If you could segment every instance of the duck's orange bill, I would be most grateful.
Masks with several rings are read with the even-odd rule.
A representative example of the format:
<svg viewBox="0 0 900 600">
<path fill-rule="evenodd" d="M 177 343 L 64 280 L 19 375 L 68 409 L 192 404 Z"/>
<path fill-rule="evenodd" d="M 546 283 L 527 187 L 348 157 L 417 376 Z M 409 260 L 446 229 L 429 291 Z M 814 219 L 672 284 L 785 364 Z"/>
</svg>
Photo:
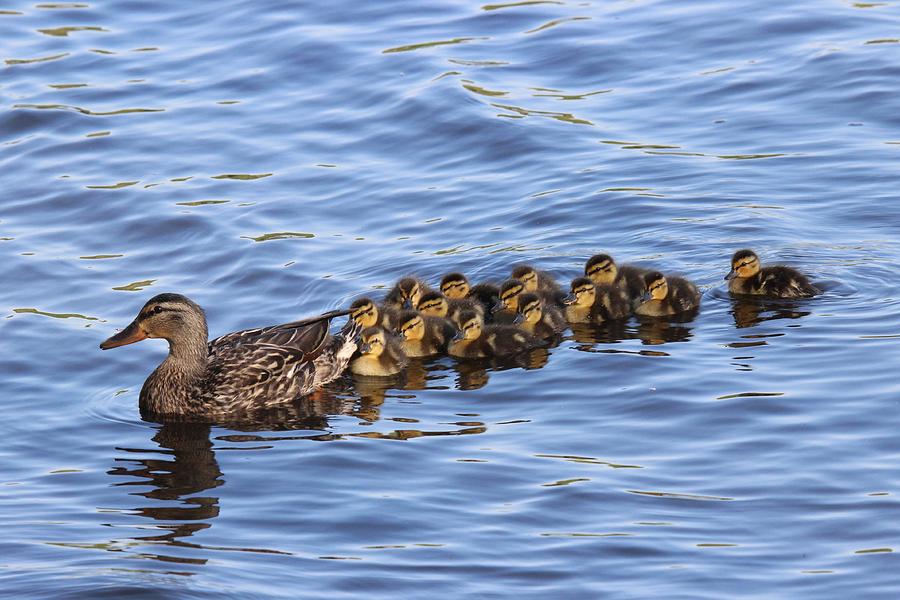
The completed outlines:
<svg viewBox="0 0 900 600">
<path fill-rule="evenodd" d="M 101 343 L 100 348 L 104 350 L 134 343 L 145 339 L 148 337 L 144 330 L 134 322 L 133 322 L 123 330 Z"/>
</svg>

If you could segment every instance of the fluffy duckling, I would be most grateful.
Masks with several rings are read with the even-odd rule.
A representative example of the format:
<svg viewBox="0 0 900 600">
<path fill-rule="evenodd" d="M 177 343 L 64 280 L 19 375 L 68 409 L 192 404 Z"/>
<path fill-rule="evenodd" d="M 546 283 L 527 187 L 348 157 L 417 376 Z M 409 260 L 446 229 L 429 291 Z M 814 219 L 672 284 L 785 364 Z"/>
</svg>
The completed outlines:
<svg viewBox="0 0 900 600">
<path fill-rule="evenodd" d="M 596 323 L 627 318 L 631 311 L 631 306 L 626 293 L 619 287 L 607 284 L 595 284 L 589 277 L 579 277 L 572 281 L 570 294 L 564 300 L 566 305 L 565 318 L 570 323 Z"/>
<path fill-rule="evenodd" d="M 698 309 L 700 302 L 700 293 L 694 284 L 682 278 L 676 277 L 667 277 L 659 272 L 649 272 L 644 278 L 646 289 L 642 304 L 635 310 L 635 314 L 645 316 L 669 316 Z"/>
<path fill-rule="evenodd" d="M 474 311 L 468 310 L 462 312 L 459 316 L 460 329 L 448 347 L 448 353 L 453 356 L 463 358 L 480 358 L 508 356 L 543 345 L 540 340 L 515 326 L 505 325 L 485 325 L 481 316 Z"/>
<path fill-rule="evenodd" d="M 352 303 L 349 310 L 351 318 L 359 324 L 361 328 L 379 326 L 389 330 L 392 330 L 396 324 L 396 320 L 399 312 L 389 307 L 380 307 L 371 299 L 367 297 L 363 297 L 358 299 Z"/>
<path fill-rule="evenodd" d="M 496 304 L 499 296 L 499 287 L 489 283 L 482 283 L 471 285 L 463 273 L 453 272 L 443 277 L 440 283 L 440 290 L 449 300 L 458 300 L 466 298 L 480 305 L 483 314 L 489 315 Z"/>
<path fill-rule="evenodd" d="M 350 362 L 350 371 L 356 375 L 369 376 L 391 376 L 400 373 L 407 363 L 407 358 L 397 340 L 392 336 L 387 335 L 384 329 L 380 327 L 369 327 L 360 332 L 359 355 Z"/>
<path fill-rule="evenodd" d="M 562 332 L 566 325 L 562 312 L 553 305 L 545 306 L 541 296 L 536 293 L 527 292 L 520 296 L 518 304 L 518 313 L 515 323 L 530 334 L 542 339 L 552 338 Z"/>
<path fill-rule="evenodd" d="M 409 357 L 426 357 L 444 353 L 450 340 L 456 332 L 455 326 L 447 319 L 439 317 L 424 315 L 416 311 L 405 311 L 399 315 L 396 331 L 401 337 L 401 346 L 405 354 Z"/>
<path fill-rule="evenodd" d="M 469 281 L 464 274 L 457 272 L 446 274 L 441 280 L 439 286 L 440 291 L 449 299 L 460 299 L 465 298 L 469 295 L 471 288 Z"/>
<path fill-rule="evenodd" d="M 414 308 L 425 315 L 443 318 L 453 320 L 462 310 L 474 310 L 479 313 L 483 314 L 483 308 L 477 303 L 467 298 L 453 299 L 449 299 L 440 292 L 435 291 L 431 291 L 421 295 Z"/>
<path fill-rule="evenodd" d="M 523 283 L 526 292 L 539 293 L 543 295 L 545 300 L 549 302 L 553 302 L 561 306 L 565 294 L 562 289 L 556 282 L 552 276 L 546 272 L 537 270 L 532 265 L 522 265 L 513 269 L 511 276 L 512 279 L 517 279 Z"/>
<path fill-rule="evenodd" d="M 585 276 L 590 278 L 596 285 L 613 285 L 623 290 L 632 306 L 635 309 L 641 302 L 642 296 L 646 290 L 643 276 L 649 271 L 641 268 L 629 265 L 618 266 L 609 254 L 597 254 L 588 259 L 585 265 L 584 272 Z"/>
<path fill-rule="evenodd" d="M 781 298 L 801 298 L 810 297 L 820 293 L 820 290 L 811 284 L 807 277 L 795 269 L 780 265 L 761 267 L 758 256 L 750 249 L 736 251 L 731 260 L 732 269 L 724 278 L 729 281 L 729 292 L 737 294 L 750 294 Z"/>
<path fill-rule="evenodd" d="M 414 308 L 419 301 L 422 295 L 431 291 L 429 287 L 419 279 L 412 277 L 404 277 L 398 281 L 388 293 L 384 301 L 384 306 L 398 311 L 401 310 Z"/>
</svg>

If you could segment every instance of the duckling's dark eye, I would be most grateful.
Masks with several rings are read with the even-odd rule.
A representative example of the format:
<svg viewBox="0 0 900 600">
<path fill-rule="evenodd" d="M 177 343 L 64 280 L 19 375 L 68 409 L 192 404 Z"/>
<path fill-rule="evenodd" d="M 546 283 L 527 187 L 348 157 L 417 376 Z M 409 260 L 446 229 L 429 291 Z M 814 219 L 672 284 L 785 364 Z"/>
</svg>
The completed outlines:
<svg viewBox="0 0 900 600">
<path fill-rule="evenodd" d="M 161 313 L 163 310 L 162 306 L 157 305 L 153 307 L 152 307 L 149 314 L 153 314 L 153 315 Z"/>
</svg>

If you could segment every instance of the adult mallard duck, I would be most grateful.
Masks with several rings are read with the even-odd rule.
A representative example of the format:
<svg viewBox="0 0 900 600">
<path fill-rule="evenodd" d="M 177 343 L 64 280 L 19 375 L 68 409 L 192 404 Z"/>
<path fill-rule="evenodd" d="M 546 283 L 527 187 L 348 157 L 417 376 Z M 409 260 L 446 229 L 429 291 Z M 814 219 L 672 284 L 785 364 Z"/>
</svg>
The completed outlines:
<svg viewBox="0 0 900 600">
<path fill-rule="evenodd" d="M 216 418 L 233 417 L 250 410 L 272 406 L 309 394 L 341 374 L 356 349 L 357 323 L 351 319 L 340 335 L 329 335 L 329 323 L 332 318 L 349 313 L 345 310 L 331 311 L 318 316 L 290 323 L 229 333 L 209 342 L 205 314 L 198 305 L 183 295 L 164 293 L 151 298 L 127 327 L 101 344 L 100 348 L 104 350 L 137 342 L 147 338 L 162 338 L 169 342 L 169 354 L 143 384 L 139 400 L 142 414 Z"/>
<path fill-rule="evenodd" d="M 811 284 L 806 276 L 791 267 L 776 265 L 761 268 L 758 256 L 752 250 L 744 249 L 736 252 L 733 256 L 731 261 L 732 269 L 724 278 L 729 281 L 729 292 L 737 294 L 746 294 L 761 295 L 777 298 L 799 298 L 810 297 L 820 293 L 820 290 Z"/>
</svg>

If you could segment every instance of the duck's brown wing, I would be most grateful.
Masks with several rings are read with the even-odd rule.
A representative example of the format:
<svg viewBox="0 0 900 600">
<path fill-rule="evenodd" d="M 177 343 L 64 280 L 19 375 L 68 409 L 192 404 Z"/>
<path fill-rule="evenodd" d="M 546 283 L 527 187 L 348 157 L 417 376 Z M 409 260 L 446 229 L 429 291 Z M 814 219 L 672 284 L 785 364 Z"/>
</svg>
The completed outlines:
<svg viewBox="0 0 900 600">
<path fill-rule="evenodd" d="M 219 346 L 216 356 L 210 360 L 209 387 L 216 390 L 216 395 L 227 399 L 231 403 L 248 405 L 290 399 L 313 392 L 315 369 L 313 362 L 300 350 L 286 347 L 255 343 Z"/>
<path fill-rule="evenodd" d="M 288 323 L 261 328 L 251 329 L 230 333 L 215 339 L 209 343 L 209 356 L 218 356 L 221 350 L 229 347 L 250 344 L 265 344 L 293 349 L 301 352 L 311 359 L 318 355 L 328 338 L 330 320 L 336 317 L 349 314 L 350 310 L 335 310 L 313 317 Z"/>
</svg>

